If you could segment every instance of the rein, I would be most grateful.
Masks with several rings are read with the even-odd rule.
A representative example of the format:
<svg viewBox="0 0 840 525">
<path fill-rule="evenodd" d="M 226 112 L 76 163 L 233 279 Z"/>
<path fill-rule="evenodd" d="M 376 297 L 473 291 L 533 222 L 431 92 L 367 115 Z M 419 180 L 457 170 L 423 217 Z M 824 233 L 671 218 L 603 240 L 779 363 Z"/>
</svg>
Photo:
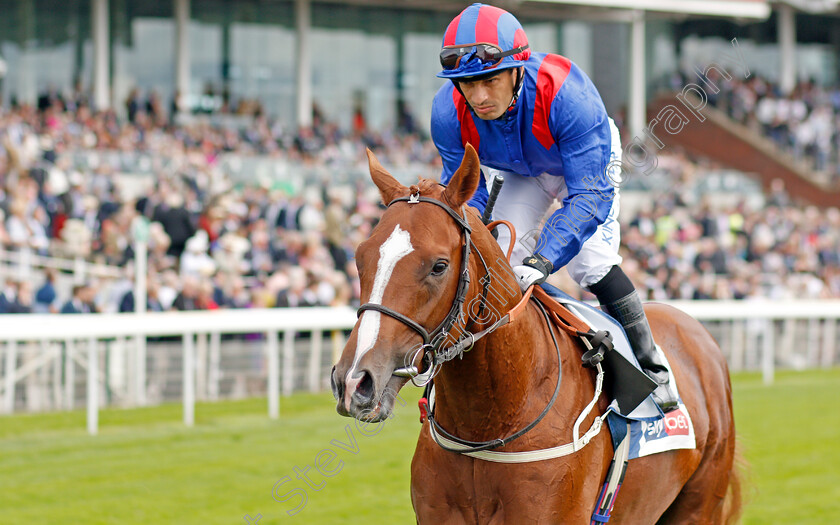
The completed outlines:
<svg viewBox="0 0 840 525">
<path fill-rule="evenodd" d="M 579 426 L 594 406 L 601 393 L 604 373 L 599 361 L 603 358 L 603 351 L 598 351 L 602 342 L 593 338 L 594 332 L 580 320 L 563 309 L 549 306 L 550 313 L 545 310 L 544 301 L 535 301 L 548 327 L 556 350 L 558 362 L 558 377 L 552 397 L 539 415 L 527 425 L 509 436 L 481 442 L 468 441 L 454 436 L 441 427 L 434 417 L 434 399 L 433 380 L 442 364 L 469 351 L 478 340 L 513 321 L 522 313 L 533 294 L 543 299 L 547 296 L 541 288 L 532 286 L 523 295 L 522 299 L 506 314 L 486 329 L 475 333 L 462 329 L 466 335 L 448 348 L 441 348 L 455 322 L 464 316 L 463 307 L 470 284 L 469 259 L 472 246 L 485 271 L 478 315 L 485 309 L 491 274 L 484 258 L 471 239 L 472 230 L 468 222 L 465 208 L 462 206 L 463 217 L 445 203 L 436 199 L 420 196 L 419 192 L 406 197 L 395 198 L 387 206 L 406 201 L 409 205 L 427 203 L 440 207 L 450 215 L 461 229 L 464 237 L 458 287 L 450 310 L 438 326 L 430 332 L 416 321 L 389 307 L 376 303 L 365 303 L 358 308 L 357 317 L 366 311 L 376 311 L 394 318 L 414 330 L 423 339 L 423 344 L 418 351 L 406 356 L 409 363 L 413 363 L 422 351 L 422 361 L 428 362 L 428 370 L 422 373 L 412 364 L 394 371 L 392 375 L 409 378 L 416 386 L 425 386 L 424 396 L 421 400 L 421 409 L 429 420 L 431 436 L 440 447 L 448 451 L 497 462 L 515 463 L 541 460 L 567 455 L 580 449 L 599 433 L 606 414 L 595 418 L 590 428 L 583 436 L 579 437 Z M 514 453 L 492 452 L 491 450 L 508 444 L 530 431 L 547 415 L 559 395 L 562 376 L 562 358 L 559 344 L 552 328 L 552 318 L 556 325 L 574 336 L 581 337 L 591 353 L 595 354 L 590 364 L 598 369 L 595 396 L 579 416 L 573 429 L 573 443 L 544 450 Z M 508 253 L 509 257 L 515 235 L 512 231 L 512 238 Z"/>
<path fill-rule="evenodd" d="M 434 409 L 433 398 L 427 415 L 430 425 L 430 431 L 432 436 L 441 448 L 451 452 L 466 454 L 476 453 L 504 446 L 522 436 L 532 429 L 546 416 L 558 397 L 560 390 L 562 375 L 561 351 L 557 340 L 551 327 L 549 316 L 541 304 L 537 303 L 547 324 L 556 350 L 558 361 L 558 376 L 554 392 L 549 402 L 540 414 L 530 423 L 518 431 L 504 438 L 498 438 L 490 441 L 476 442 L 461 439 L 449 433 L 438 424 L 434 417 Z M 432 397 L 432 384 L 428 383 L 424 394 L 424 398 Z M 527 293 L 524 299 L 527 300 L 531 293 Z M 442 440 L 441 435 L 446 439 Z"/>
</svg>

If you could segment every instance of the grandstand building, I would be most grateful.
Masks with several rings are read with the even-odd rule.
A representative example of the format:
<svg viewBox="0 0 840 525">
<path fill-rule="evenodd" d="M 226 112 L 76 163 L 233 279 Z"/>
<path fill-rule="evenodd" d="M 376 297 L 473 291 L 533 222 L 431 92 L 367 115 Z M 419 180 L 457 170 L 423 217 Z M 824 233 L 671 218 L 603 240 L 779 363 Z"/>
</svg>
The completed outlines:
<svg viewBox="0 0 840 525">
<path fill-rule="evenodd" d="M 372 127 L 385 128 L 396 124 L 401 107 L 426 127 L 431 99 L 441 81 L 435 77 L 441 32 L 451 18 L 467 3 L 444 0 L 391 1 L 383 0 L 79 0 L 0 0 L 0 71 L 3 102 L 37 103 L 39 97 L 52 92 L 69 94 L 75 88 L 91 93 L 94 106 L 125 112 L 125 102 L 135 88 L 146 94 L 155 92 L 167 108 L 213 111 L 229 101 L 256 100 L 288 126 L 309 124 L 313 102 L 327 117 L 349 128 L 354 112 L 361 112 Z M 797 79 L 812 78 L 821 83 L 835 83 L 840 52 L 840 19 L 836 0 L 770 2 L 765 0 L 511 0 L 494 3 L 512 10 L 524 23 L 534 49 L 568 55 L 593 77 L 613 115 L 627 108 L 628 127 L 639 130 L 644 122 L 644 102 L 675 73 L 717 58 L 736 37 L 749 68 L 791 90 Z"/>
</svg>

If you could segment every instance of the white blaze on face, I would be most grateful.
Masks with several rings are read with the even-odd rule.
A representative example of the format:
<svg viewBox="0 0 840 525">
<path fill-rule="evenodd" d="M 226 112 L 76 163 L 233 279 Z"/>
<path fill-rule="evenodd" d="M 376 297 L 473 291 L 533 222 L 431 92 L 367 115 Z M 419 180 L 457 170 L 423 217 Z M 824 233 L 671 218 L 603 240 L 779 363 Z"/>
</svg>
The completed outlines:
<svg viewBox="0 0 840 525">
<path fill-rule="evenodd" d="M 398 224 L 389 237 L 379 248 L 380 257 L 378 263 L 373 286 L 368 303 L 381 304 L 385 289 L 390 279 L 397 262 L 413 251 L 409 232 L 402 230 Z M 367 310 L 363 312 L 359 326 L 356 351 L 353 363 L 346 376 L 347 382 L 352 378 L 361 359 L 374 345 L 377 339 L 380 325 L 381 312 Z"/>
</svg>

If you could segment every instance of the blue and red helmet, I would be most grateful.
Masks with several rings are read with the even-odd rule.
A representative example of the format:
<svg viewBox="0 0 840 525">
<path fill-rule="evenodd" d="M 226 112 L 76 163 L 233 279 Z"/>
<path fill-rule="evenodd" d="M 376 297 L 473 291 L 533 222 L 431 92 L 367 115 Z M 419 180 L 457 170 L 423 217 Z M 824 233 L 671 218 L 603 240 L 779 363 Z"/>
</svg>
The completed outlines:
<svg viewBox="0 0 840 525">
<path fill-rule="evenodd" d="M 525 32 L 518 20 L 510 13 L 500 8 L 479 3 L 474 3 L 465 9 L 449 23 L 444 36 L 440 58 L 443 69 L 437 76 L 441 78 L 456 79 L 481 76 L 524 65 L 530 56 L 530 50 Z"/>
</svg>

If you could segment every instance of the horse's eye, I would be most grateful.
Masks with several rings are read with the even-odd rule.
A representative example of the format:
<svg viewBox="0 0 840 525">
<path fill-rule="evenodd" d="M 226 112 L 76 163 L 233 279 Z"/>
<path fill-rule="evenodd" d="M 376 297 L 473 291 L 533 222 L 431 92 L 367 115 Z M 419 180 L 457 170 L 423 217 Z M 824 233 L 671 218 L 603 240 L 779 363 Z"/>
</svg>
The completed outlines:
<svg viewBox="0 0 840 525">
<path fill-rule="evenodd" d="M 435 276 L 440 276 L 445 272 L 448 267 L 448 261 L 438 261 L 433 266 L 431 274 Z"/>
</svg>

